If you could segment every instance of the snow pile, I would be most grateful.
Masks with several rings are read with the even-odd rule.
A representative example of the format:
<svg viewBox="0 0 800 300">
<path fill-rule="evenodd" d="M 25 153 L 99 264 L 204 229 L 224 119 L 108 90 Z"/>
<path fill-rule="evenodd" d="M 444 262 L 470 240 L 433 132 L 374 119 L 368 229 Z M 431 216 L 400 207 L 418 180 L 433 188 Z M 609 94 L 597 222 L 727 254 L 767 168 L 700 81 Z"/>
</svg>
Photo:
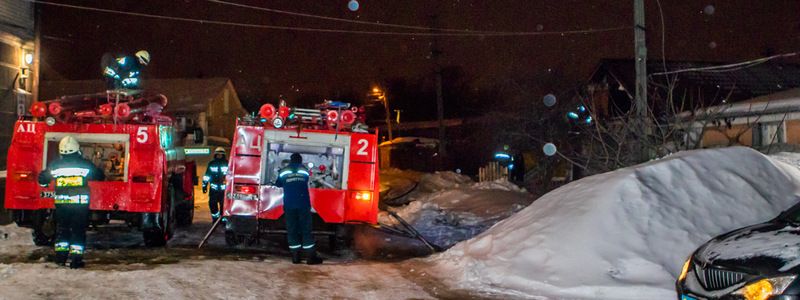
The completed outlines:
<svg viewBox="0 0 800 300">
<path fill-rule="evenodd" d="M 505 180 L 490 182 L 475 183 L 469 177 L 451 172 L 439 172 L 432 174 L 427 174 L 422 177 L 415 192 L 408 196 L 409 204 L 401 208 L 391 209 L 413 226 L 427 239 L 434 244 L 443 247 L 450 247 L 456 243 L 470 238 L 484 231 L 500 220 L 504 219 L 528 205 L 533 199 L 526 191 Z M 383 212 L 379 217 L 382 224 L 397 224 L 395 220 Z"/>
<path fill-rule="evenodd" d="M 8 225 L 0 226 L 0 254 L 15 254 L 32 249 L 36 248 L 32 240 L 32 229 L 21 228 L 14 224 L 10 224 Z"/>
<path fill-rule="evenodd" d="M 475 238 L 458 244 L 446 252 L 431 259 L 443 277 L 455 284 L 521 296 L 543 295 L 555 298 L 646 299 L 674 299 L 674 282 L 686 257 L 700 245 L 717 235 L 741 227 L 769 220 L 798 201 L 796 196 L 800 190 L 800 170 L 767 157 L 751 149 L 738 147 L 722 149 L 682 152 L 657 161 L 579 180 L 546 194 L 524 210 L 499 223 Z M 453 274 L 464 274 L 454 279 Z"/>
</svg>

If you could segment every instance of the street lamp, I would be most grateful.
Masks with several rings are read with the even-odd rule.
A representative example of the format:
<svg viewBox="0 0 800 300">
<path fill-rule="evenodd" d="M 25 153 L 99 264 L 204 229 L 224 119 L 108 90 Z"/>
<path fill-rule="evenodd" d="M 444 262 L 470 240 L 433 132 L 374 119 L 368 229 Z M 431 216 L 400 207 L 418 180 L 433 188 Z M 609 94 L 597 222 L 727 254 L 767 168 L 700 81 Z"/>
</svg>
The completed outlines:
<svg viewBox="0 0 800 300">
<path fill-rule="evenodd" d="M 380 101 L 381 101 L 385 109 L 385 121 L 387 125 L 388 137 L 389 141 L 393 140 L 391 116 L 390 110 L 388 106 L 388 100 L 385 92 L 380 89 L 380 88 L 376 86 L 372 88 L 372 93 L 369 95 L 375 97 Z"/>
</svg>

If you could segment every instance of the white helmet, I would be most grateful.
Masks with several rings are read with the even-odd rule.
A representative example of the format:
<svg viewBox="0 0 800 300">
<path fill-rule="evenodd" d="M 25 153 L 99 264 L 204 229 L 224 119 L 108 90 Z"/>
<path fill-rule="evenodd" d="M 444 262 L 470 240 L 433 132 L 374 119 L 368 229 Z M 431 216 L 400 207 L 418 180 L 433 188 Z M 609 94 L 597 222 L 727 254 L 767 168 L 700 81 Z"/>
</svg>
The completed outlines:
<svg viewBox="0 0 800 300">
<path fill-rule="evenodd" d="M 226 154 L 226 150 L 225 149 L 221 147 L 217 147 L 214 152 L 216 154 Z"/>
<path fill-rule="evenodd" d="M 69 135 L 61 139 L 59 143 L 59 153 L 62 155 L 66 155 L 76 153 L 80 150 L 80 146 L 77 140 L 73 137 Z"/>
<path fill-rule="evenodd" d="M 141 64 L 147 66 L 150 60 L 150 55 L 148 51 L 144 50 L 141 50 L 137 52 L 136 51 L 135 55 L 138 59 L 140 63 Z"/>
</svg>

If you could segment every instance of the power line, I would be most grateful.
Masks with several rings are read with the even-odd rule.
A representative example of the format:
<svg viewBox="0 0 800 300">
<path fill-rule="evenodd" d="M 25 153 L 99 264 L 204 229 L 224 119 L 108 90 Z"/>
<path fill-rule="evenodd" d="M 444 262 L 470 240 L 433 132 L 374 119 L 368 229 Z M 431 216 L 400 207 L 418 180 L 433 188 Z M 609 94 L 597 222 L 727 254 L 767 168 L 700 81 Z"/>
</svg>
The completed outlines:
<svg viewBox="0 0 800 300">
<path fill-rule="evenodd" d="M 443 28 L 433 28 L 421 26 L 416 26 L 399 24 L 372 22 L 368 21 L 354 20 L 303 13 L 282 10 L 243 4 L 219 0 L 206 0 L 209 2 L 237 7 L 282 14 L 303 17 L 313 18 L 332 21 L 375 26 L 398 28 L 428 31 L 457 32 L 470 33 L 511 33 L 509 32 L 484 31 Z"/>
<path fill-rule="evenodd" d="M 493 37 L 514 36 L 565 35 L 599 33 L 626 30 L 630 29 L 630 26 L 581 30 L 538 32 L 505 32 L 483 33 L 441 32 L 412 32 L 378 31 L 344 30 L 338 29 L 318 28 L 287 26 L 268 25 L 200 19 L 150 14 L 124 11 L 67 4 L 38 0 L 19 0 L 27 2 L 74 9 L 92 11 L 159 19 L 207 24 L 234 26 L 251 28 L 281 30 L 305 32 L 332 33 L 341 33 L 371 35 L 398 36 L 433 36 L 456 37 Z"/>
<path fill-rule="evenodd" d="M 689 68 L 657 73 L 652 74 L 651 76 L 665 75 L 692 72 L 727 72 L 734 71 L 751 67 L 779 58 L 783 58 L 795 56 L 800 54 L 800 52 L 794 52 L 788 53 L 775 55 L 742 62 L 730 64 L 714 66 L 704 67 Z"/>
</svg>

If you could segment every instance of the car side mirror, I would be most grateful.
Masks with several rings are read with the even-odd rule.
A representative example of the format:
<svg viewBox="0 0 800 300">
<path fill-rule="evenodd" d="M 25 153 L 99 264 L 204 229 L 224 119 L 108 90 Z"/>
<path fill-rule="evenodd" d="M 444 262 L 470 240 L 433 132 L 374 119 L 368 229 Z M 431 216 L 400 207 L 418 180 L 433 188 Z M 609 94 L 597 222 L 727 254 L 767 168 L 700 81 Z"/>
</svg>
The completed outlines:
<svg viewBox="0 0 800 300">
<path fill-rule="evenodd" d="M 194 128 L 193 132 L 194 136 L 194 143 L 197 144 L 202 144 L 204 140 L 204 133 L 202 129 L 203 128 Z"/>
</svg>

